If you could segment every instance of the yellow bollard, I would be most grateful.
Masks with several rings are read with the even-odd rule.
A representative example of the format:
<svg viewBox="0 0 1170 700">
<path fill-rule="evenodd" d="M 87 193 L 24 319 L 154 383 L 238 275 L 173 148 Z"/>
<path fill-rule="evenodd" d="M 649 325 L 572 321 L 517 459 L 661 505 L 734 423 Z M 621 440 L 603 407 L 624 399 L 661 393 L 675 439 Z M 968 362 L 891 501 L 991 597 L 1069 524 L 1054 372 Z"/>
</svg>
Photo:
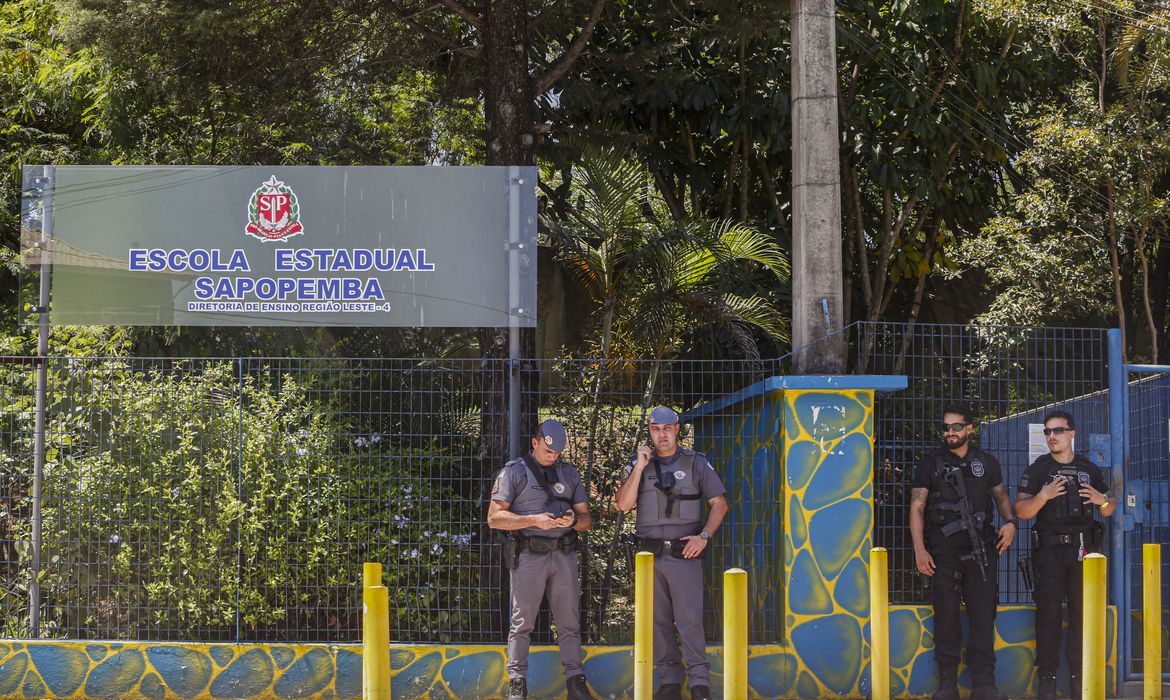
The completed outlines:
<svg viewBox="0 0 1170 700">
<path fill-rule="evenodd" d="M 365 605 L 364 598 L 366 589 L 382 584 L 382 567 L 381 563 L 367 562 L 363 564 L 363 583 L 362 594 L 363 606 Z M 368 686 L 367 660 L 363 653 L 362 676 L 362 682 L 363 694 Z M 363 621 L 363 639 L 365 632 Z"/>
<path fill-rule="evenodd" d="M 732 568 L 724 572 L 724 626 L 723 643 L 724 685 L 723 696 L 724 700 L 747 700 L 748 694 L 748 618 L 747 607 L 748 579 L 747 572 L 738 568 Z"/>
<path fill-rule="evenodd" d="M 1086 556 L 1083 562 L 1083 630 L 1082 653 L 1082 686 L 1083 698 L 1090 700 L 1105 700 L 1106 608 L 1106 571 L 1107 559 L 1103 554 L 1094 553 Z"/>
<path fill-rule="evenodd" d="M 381 563 L 366 562 L 363 566 L 363 588 L 368 588 L 383 585 L 383 571 Z"/>
<path fill-rule="evenodd" d="M 888 586 L 888 553 L 884 548 L 872 548 L 870 553 L 870 621 L 871 673 L 871 700 L 890 700 Z"/>
<path fill-rule="evenodd" d="M 1161 546 L 1157 544 L 1143 544 L 1143 551 L 1143 646 L 1144 700 L 1160 700 L 1162 696 L 1162 675 L 1161 620 L 1162 614 L 1161 591 Z"/>
<path fill-rule="evenodd" d="M 648 552 L 637 552 L 635 561 L 634 632 L 634 700 L 651 700 L 653 689 L 653 603 L 654 555 Z"/>
<path fill-rule="evenodd" d="M 390 700 L 391 696 L 389 641 L 389 614 L 388 589 L 381 584 L 382 568 L 380 563 L 366 563 L 363 568 L 363 636 L 363 681 L 362 696 L 363 700 Z"/>
</svg>

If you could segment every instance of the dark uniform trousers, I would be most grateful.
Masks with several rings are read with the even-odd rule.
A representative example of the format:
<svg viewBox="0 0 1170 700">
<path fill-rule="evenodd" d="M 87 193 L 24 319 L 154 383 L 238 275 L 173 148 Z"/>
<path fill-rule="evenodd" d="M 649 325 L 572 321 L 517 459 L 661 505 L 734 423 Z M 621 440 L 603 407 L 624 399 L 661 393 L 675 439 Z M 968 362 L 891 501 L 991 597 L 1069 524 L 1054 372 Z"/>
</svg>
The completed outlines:
<svg viewBox="0 0 1170 700">
<path fill-rule="evenodd" d="M 932 579 L 932 600 L 934 611 L 934 638 L 936 662 L 941 671 L 949 668 L 952 673 L 959 665 L 962 636 L 960 604 L 966 602 L 969 630 L 966 663 L 971 670 L 973 687 L 993 685 L 995 661 L 994 643 L 996 608 L 998 600 L 998 557 L 993 546 L 987 545 L 986 583 L 982 577 L 979 567 L 972 559 L 961 559 L 970 549 L 944 545 L 930 547 L 930 553 L 935 563 L 935 573 Z"/>
<path fill-rule="evenodd" d="M 1073 544 L 1045 544 L 1033 550 L 1033 559 L 1036 569 L 1036 584 L 1034 594 L 1036 605 L 1036 664 L 1040 675 L 1054 676 L 1059 666 L 1059 651 L 1061 642 L 1062 604 L 1067 601 L 1069 616 L 1066 656 L 1072 675 L 1080 676 L 1081 660 L 1083 584 L 1082 562 L 1078 560 L 1079 543 Z"/>
<path fill-rule="evenodd" d="M 517 568 L 511 571 L 511 618 L 507 644 L 507 673 L 510 678 L 527 678 L 530 636 L 535 624 L 543 597 L 547 595 L 550 611 L 557 629 L 557 640 L 566 679 L 584 674 L 579 621 L 580 594 L 578 572 L 578 557 L 576 551 L 557 550 L 546 554 L 536 554 L 526 549 L 520 553 Z"/>
</svg>

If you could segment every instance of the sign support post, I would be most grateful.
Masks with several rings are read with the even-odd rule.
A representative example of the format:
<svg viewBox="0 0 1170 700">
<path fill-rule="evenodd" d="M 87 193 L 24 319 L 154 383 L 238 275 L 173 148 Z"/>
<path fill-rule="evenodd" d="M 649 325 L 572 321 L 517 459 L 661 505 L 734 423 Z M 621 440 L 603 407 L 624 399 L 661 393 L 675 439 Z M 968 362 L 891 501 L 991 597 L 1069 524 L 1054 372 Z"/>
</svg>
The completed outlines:
<svg viewBox="0 0 1170 700">
<path fill-rule="evenodd" d="M 45 446 L 47 383 L 47 362 L 49 351 L 49 315 L 51 268 L 50 242 L 52 237 L 53 201 L 55 182 L 54 165 L 43 166 L 41 175 L 34 178 L 34 185 L 41 195 L 40 205 L 42 225 L 39 240 L 33 243 L 40 251 L 40 271 L 38 305 L 38 341 L 36 361 L 37 370 L 35 396 L 34 457 L 31 512 L 31 552 L 29 594 L 29 615 L 30 637 L 40 638 L 40 582 L 42 543 L 42 521 L 41 508 L 45 454 Z"/>
</svg>

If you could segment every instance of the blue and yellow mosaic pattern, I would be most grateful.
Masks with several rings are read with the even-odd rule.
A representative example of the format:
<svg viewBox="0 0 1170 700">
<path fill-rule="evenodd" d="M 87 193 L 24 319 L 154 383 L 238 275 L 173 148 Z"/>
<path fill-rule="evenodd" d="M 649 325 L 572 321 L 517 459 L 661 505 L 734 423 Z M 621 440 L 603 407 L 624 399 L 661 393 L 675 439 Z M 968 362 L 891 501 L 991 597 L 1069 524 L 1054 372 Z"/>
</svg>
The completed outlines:
<svg viewBox="0 0 1170 700">
<path fill-rule="evenodd" d="M 361 646 L 346 645 L 238 645 L 62 642 L 13 642 L 0 645 L 0 697 L 30 700 L 45 698 L 121 698 L 211 700 L 250 698 L 258 700 L 320 699 L 325 700 L 359 700 L 361 696 Z M 503 697 L 506 683 L 504 646 L 393 646 L 391 652 L 394 700 L 485 700 Z M 898 698 L 929 696 L 936 683 L 931 641 L 932 620 L 930 607 L 898 606 L 891 607 L 891 691 Z M 1035 695 L 1032 607 L 1001 607 L 997 619 L 997 682 L 1012 697 Z M 813 697 L 814 689 L 810 668 L 788 645 L 760 644 L 749 648 L 750 698 Z M 585 670 L 595 694 L 607 699 L 632 698 L 632 650 L 629 646 L 586 647 Z M 533 700 L 565 698 L 564 682 L 557 648 L 545 646 L 532 648 L 529 684 Z M 1114 687 L 1116 610 L 1109 608 L 1107 687 Z M 712 690 L 716 698 L 722 697 L 722 649 L 713 646 L 707 650 L 712 664 Z M 868 694 L 868 654 L 859 672 L 858 694 Z M 846 656 L 846 650 L 825 646 L 824 652 Z"/>
<path fill-rule="evenodd" d="M 873 390 L 824 391 L 818 390 L 792 390 L 784 392 L 783 439 L 784 443 L 783 498 L 786 519 L 783 542 L 786 586 L 785 597 L 785 639 L 791 651 L 795 677 L 780 694 L 808 698 L 862 695 L 868 596 L 868 560 L 872 529 L 872 470 Z"/>
</svg>

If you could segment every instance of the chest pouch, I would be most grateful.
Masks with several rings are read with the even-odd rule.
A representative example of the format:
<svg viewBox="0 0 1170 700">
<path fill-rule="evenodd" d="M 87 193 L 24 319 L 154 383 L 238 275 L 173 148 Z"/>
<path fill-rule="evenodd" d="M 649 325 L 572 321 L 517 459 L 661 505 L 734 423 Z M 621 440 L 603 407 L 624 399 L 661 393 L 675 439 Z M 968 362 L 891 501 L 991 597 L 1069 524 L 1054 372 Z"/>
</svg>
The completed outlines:
<svg viewBox="0 0 1170 700">
<path fill-rule="evenodd" d="M 693 501 L 701 499 L 701 494 L 686 494 L 678 493 L 677 480 L 673 472 L 668 469 L 664 472 L 660 461 L 656 458 L 654 462 L 656 479 L 655 487 L 662 491 L 666 499 L 666 505 L 664 513 L 666 519 L 672 518 L 675 504 L 678 500 Z"/>
</svg>

